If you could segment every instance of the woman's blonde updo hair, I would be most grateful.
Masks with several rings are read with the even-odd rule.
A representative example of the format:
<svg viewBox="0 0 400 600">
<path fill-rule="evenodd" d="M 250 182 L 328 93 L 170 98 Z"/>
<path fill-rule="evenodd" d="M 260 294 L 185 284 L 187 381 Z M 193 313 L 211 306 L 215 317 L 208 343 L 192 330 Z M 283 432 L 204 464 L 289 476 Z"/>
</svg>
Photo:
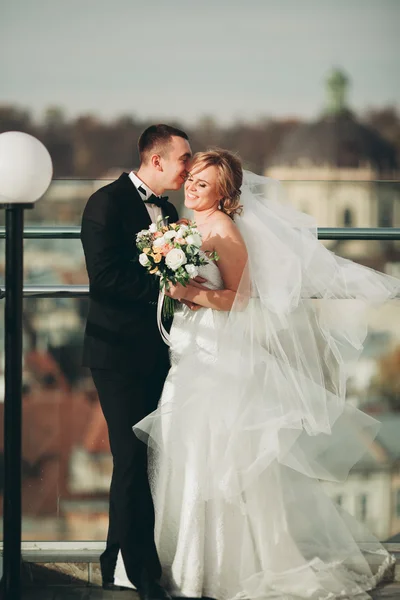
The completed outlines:
<svg viewBox="0 0 400 600">
<path fill-rule="evenodd" d="M 240 199 L 241 187 L 243 179 L 243 172 L 241 162 L 239 158 L 229 151 L 217 148 L 203 152 L 199 152 L 194 155 L 191 170 L 192 173 L 198 172 L 210 166 L 216 166 L 218 173 L 218 182 L 219 192 L 222 197 L 219 208 L 231 218 L 234 219 L 234 215 L 242 213 L 242 207 L 240 204 Z"/>
</svg>

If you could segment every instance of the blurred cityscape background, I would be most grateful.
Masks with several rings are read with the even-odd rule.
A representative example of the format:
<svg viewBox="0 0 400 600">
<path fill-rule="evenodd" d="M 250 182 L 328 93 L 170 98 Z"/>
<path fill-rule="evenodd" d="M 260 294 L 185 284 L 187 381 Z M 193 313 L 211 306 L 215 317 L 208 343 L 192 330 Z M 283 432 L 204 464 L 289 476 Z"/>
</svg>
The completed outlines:
<svg viewBox="0 0 400 600">
<path fill-rule="evenodd" d="M 400 2 L 393 0 L 301 0 L 187 3 L 176 0 L 148 4 L 125 0 L 58 3 L 41 0 L 5 0 L 0 32 L 0 80 L 0 132 L 18 130 L 33 134 L 46 144 L 54 163 L 54 180 L 45 197 L 25 215 L 26 225 L 79 225 L 84 205 L 94 190 L 139 165 L 135 141 L 146 126 L 162 120 L 187 130 L 194 151 L 217 146 L 237 151 L 247 169 L 281 179 L 290 203 L 315 217 L 319 227 L 400 227 Z M 87 306 L 86 299 L 28 299 L 24 302 L 23 487 L 23 540 L 105 540 L 108 520 L 108 490 L 112 465 L 106 428 L 89 372 L 81 367 L 80 356 Z M 361 359 L 349 374 L 348 400 L 383 422 L 378 437 L 344 484 L 326 485 L 333 498 L 370 527 L 381 540 L 400 539 L 400 302 L 393 301 L 369 314 L 370 330 Z M 25 284 L 87 284 L 87 278 L 80 240 L 25 240 Z M 400 241 L 367 241 L 326 241 L 332 251 L 400 278 Z M 4 328 L 3 305 L 0 300 L 0 404 L 4 398 L 3 356 Z M 182 192 L 169 194 L 181 214 L 185 214 Z M 4 282 L 4 243 L 0 241 L 0 287 Z M 4 433 L 0 424 L 0 450 Z M 0 451 L 0 485 L 3 457 Z"/>
</svg>

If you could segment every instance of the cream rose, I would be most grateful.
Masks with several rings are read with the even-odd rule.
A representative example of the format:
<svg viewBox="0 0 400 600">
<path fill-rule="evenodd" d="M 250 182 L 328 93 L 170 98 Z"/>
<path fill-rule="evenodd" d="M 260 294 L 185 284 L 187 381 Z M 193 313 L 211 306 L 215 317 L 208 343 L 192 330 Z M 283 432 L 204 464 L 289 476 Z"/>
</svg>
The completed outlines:
<svg viewBox="0 0 400 600">
<path fill-rule="evenodd" d="M 158 247 L 160 248 L 165 245 L 166 241 L 164 238 L 164 236 L 162 236 L 157 238 L 153 241 L 153 245 L 154 247 Z"/>
<path fill-rule="evenodd" d="M 166 265 L 170 268 L 175 271 L 187 262 L 185 254 L 182 250 L 178 248 L 174 248 L 168 252 L 165 258 Z"/>
<path fill-rule="evenodd" d="M 180 225 L 178 230 L 176 232 L 177 237 L 183 238 L 187 233 L 189 229 L 188 227 L 184 225 Z"/>
<path fill-rule="evenodd" d="M 192 264 L 187 264 L 189 265 L 185 265 L 185 269 L 191 278 L 194 278 L 198 276 L 199 272 L 198 267 Z"/>
<path fill-rule="evenodd" d="M 148 257 L 145 253 L 141 253 L 139 256 L 139 261 L 142 266 L 146 267 L 150 262 L 150 261 Z"/>
<path fill-rule="evenodd" d="M 187 236 L 186 239 L 187 244 L 192 245 L 199 248 L 201 247 L 202 241 L 201 237 L 198 233 L 194 233 Z"/>
<path fill-rule="evenodd" d="M 172 230 L 169 231 L 168 231 L 164 234 L 164 238 L 167 240 L 169 240 L 173 239 L 177 235 L 176 231 Z"/>
</svg>

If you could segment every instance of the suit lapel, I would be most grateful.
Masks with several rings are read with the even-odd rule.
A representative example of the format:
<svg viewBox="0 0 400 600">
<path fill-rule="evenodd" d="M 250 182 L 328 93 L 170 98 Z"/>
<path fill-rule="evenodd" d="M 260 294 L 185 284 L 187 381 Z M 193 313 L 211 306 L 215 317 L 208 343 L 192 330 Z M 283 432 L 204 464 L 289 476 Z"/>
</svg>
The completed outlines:
<svg viewBox="0 0 400 600">
<path fill-rule="evenodd" d="M 146 229 L 151 225 L 151 220 L 146 207 L 137 190 L 127 173 L 123 173 L 118 180 L 120 188 L 121 198 L 123 200 L 124 210 L 124 215 L 126 215 L 125 227 L 132 232 L 136 233 L 142 229 Z"/>
</svg>

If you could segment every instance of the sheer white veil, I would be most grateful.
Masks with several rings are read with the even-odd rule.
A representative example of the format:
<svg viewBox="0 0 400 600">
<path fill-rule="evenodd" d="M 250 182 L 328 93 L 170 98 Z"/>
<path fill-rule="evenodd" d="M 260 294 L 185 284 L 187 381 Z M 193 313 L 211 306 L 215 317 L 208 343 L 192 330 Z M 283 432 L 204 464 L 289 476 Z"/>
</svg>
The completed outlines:
<svg viewBox="0 0 400 600">
<path fill-rule="evenodd" d="M 370 303 L 381 302 L 396 295 L 399 291 L 400 281 L 396 279 L 337 256 L 320 243 L 317 238 L 317 225 L 314 218 L 307 214 L 298 211 L 285 201 L 282 185 L 279 181 L 245 171 L 241 199 L 244 209 L 243 214 L 235 220 L 247 244 L 252 283 L 263 304 L 274 312 L 281 313 L 289 312 L 299 304 L 302 298 L 316 297 L 328 299 L 349 298 L 357 299 Z"/>
</svg>

